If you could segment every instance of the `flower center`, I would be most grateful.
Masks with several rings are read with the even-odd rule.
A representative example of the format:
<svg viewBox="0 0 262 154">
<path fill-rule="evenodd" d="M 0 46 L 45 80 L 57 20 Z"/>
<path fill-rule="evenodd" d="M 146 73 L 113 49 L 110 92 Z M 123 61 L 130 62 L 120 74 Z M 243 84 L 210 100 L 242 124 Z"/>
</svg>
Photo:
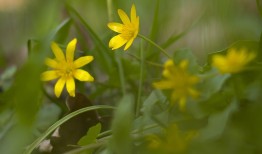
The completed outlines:
<svg viewBox="0 0 262 154">
<path fill-rule="evenodd" d="M 130 24 L 124 25 L 123 28 L 121 35 L 121 37 L 125 39 L 125 40 L 129 40 L 133 37 L 134 37 L 135 32 L 136 30 L 135 26 L 131 23 Z"/>
<path fill-rule="evenodd" d="M 73 63 L 64 63 L 64 65 L 60 72 L 61 74 L 59 75 L 66 77 L 66 78 L 74 76 L 73 75 L 73 73 L 75 69 L 74 68 Z"/>
</svg>

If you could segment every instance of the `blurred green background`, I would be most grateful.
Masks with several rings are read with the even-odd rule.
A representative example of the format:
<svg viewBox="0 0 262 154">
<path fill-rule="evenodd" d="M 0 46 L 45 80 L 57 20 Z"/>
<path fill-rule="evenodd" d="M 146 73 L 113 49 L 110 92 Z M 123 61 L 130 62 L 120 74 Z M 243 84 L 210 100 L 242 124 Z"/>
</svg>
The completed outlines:
<svg viewBox="0 0 262 154">
<path fill-rule="evenodd" d="M 154 35 L 154 39 L 157 43 L 161 44 L 175 34 L 180 34 L 186 31 L 187 33 L 175 44 L 169 46 L 168 51 L 171 52 L 179 48 L 190 48 L 195 54 L 201 58 L 205 58 L 206 53 L 219 50 L 236 40 L 258 40 L 262 23 L 256 5 L 256 1 L 252 0 L 211 0 L 161 0 L 159 7 L 159 13 L 155 30 L 157 31 Z M 0 30 L 1 34 L 0 47 L 1 60 L 0 58 L 1 73 L 5 67 L 12 65 L 20 66 L 25 60 L 27 56 L 27 48 L 26 46 L 28 39 L 43 37 L 50 33 L 61 21 L 67 17 L 64 5 L 64 1 L 60 0 L 53 1 L 51 0 L 42 1 L 24 0 L 9 0 L 11 1 L 0 0 Z M 106 0 L 93 1 L 91 0 L 76 0 L 70 2 L 91 26 L 95 31 L 103 37 L 109 32 L 106 25 L 109 20 Z M 126 11 L 129 11 L 129 6 L 135 2 L 141 21 L 141 33 L 147 36 L 150 35 L 156 2 L 156 0 L 134 1 L 127 1 L 113 0 L 113 10 L 111 11 L 113 19 L 118 19 L 117 9 L 121 8 Z"/>
</svg>

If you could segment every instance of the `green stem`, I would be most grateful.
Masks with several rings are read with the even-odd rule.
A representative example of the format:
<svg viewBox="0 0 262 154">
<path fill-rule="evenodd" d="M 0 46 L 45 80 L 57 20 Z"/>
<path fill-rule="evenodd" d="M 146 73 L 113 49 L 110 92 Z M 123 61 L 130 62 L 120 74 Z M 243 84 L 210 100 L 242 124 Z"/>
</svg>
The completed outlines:
<svg viewBox="0 0 262 154">
<path fill-rule="evenodd" d="M 144 62 L 143 47 L 143 43 L 141 39 L 140 48 L 140 60 L 141 58 L 140 65 L 140 72 L 139 81 L 138 94 L 136 106 L 136 110 L 135 114 L 136 112 L 136 117 L 140 116 L 139 115 L 140 108 L 141 104 L 141 95 L 143 80 L 143 70 L 144 72 L 143 68 L 144 66 Z"/>
<path fill-rule="evenodd" d="M 108 18 L 109 22 L 113 21 L 113 17 L 112 8 L 113 4 L 112 6 L 112 0 L 107 0 L 107 4 Z"/>
<path fill-rule="evenodd" d="M 140 34 L 138 34 L 138 36 L 146 41 L 160 50 L 167 58 L 171 59 L 173 58 L 169 55 L 168 54 L 163 48 L 148 38 Z"/>
<path fill-rule="evenodd" d="M 112 134 L 112 130 L 108 130 L 106 131 L 105 131 L 101 133 L 97 136 L 98 139 L 108 136 L 110 136 Z"/>
<path fill-rule="evenodd" d="M 158 67 L 163 68 L 163 65 L 158 63 L 155 63 L 150 61 L 144 60 L 144 62 L 150 65 Z M 126 54 L 134 58 L 139 61 L 141 61 L 141 59 L 135 55 L 128 53 Z"/>
<path fill-rule="evenodd" d="M 118 70 L 119 68 L 119 74 L 121 86 L 122 93 L 123 97 L 126 93 L 125 79 L 123 67 L 122 62 L 120 58 L 116 56 L 116 55 L 115 53 L 115 58 L 117 62 Z"/>
</svg>

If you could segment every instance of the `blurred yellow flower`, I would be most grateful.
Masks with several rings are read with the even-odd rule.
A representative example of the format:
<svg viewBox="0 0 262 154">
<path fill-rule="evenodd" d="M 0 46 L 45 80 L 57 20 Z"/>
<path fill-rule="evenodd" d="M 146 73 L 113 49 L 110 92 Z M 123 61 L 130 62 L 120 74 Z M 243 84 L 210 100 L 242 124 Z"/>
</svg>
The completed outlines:
<svg viewBox="0 0 262 154">
<path fill-rule="evenodd" d="M 74 61 L 74 54 L 77 41 L 77 39 L 74 39 L 68 43 L 66 50 L 66 54 L 65 56 L 61 48 L 54 42 L 51 43 L 51 48 L 55 56 L 55 59 L 53 59 L 47 58 L 45 61 L 46 65 L 55 70 L 49 70 L 42 73 L 41 78 L 44 81 L 48 81 L 59 78 L 55 85 L 54 91 L 57 98 L 58 97 L 59 97 L 65 85 L 68 92 L 70 96 L 75 96 L 75 83 L 74 78 L 75 78 L 81 81 L 87 81 L 91 82 L 95 79 L 87 72 L 79 68 L 89 63 L 93 60 L 93 56 L 87 56 L 81 57 Z"/>
<path fill-rule="evenodd" d="M 164 65 L 163 76 L 167 79 L 157 82 L 153 83 L 153 86 L 158 89 L 173 89 L 173 91 L 171 97 L 172 103 L 176 102 L 177 101 L 179 102 L 179 106 L 181 110 L 184 110 L 186 101 L 187 96 L 197 97 L 200 93 L 192 87 L 199 82 L 199 78 L 197 76 L 191 75 L 187 73 L 188 61 L 186 60 L 181 61 L 179 65 L 177 67 L 172 60 L 167 60 Z"/>
<path fill-rule="evenodd" d="M 179 153 L 180 154 L 185 152 L 188 146 L 193 139 L 197 136 L 197 132 L 195 131 L 181 132 L 178 128 L 176 124 L 173 124 L 169 126 L 164 134 L 164 136 L 159 137 L 156 135 L 151 135 L 147 136 L 148 146 L 149 149 L 154 151 L 154 153 L 169 154 L 175 154 Z"/>
<path fill-rule="evenodd" d="M 125 44 L 126 44 L 124 50 L 126 50 L 130 47 L 137 35 L 139 31 L 139 18 L 140 17 L 136 16 L 136 8 L 134 4 L 133 3 L 131 10 L 131 15 L 130 13 L 131 19 L 131 21 L 125 12 L 123 10 L 119 9 L 118 10 L 118 14 L 121 19 L 123 23 L 124 24 L 112 22 L 108 23 L 108 27 L 112 30 L 120 34 L 117 35 L 112 38 L 109 42 L 109 48 L 112 48 L 112 50 L 118 49 L 119 48 Z"/>
<path fill-rule="evenodd" d="M 256 57 L 254 56 L 256 56 L 254 52 L 248 52 L 244 49 L 242 49 L 239 51 L 233 48 L 232 48 L 227 51 L 227 55 L 221 55 L 217 54 L 212 57 L 212 65 L 218 69 L 222 74 L 227 73 L 237 73 L 245 69 L 245 65 L 246 65 Z"/>
</svg>

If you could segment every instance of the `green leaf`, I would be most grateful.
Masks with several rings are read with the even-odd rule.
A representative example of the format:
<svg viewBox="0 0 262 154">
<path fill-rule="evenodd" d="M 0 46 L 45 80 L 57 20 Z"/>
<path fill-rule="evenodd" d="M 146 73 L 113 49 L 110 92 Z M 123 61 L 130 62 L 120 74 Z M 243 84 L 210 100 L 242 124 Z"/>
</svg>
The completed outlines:
<svg viewBox="0 0 262 154">
<path fill-rule="evenodd" d="M 220 91 L 223 86 L 223 85 L 230 76 L 231 75 L 227 74 L 222 75 L 218 74 L 216 69 L 212 69 L 211 71 L 207 73 L 203 76 L 202 77 L 203 81 L 199 84 L 199 88 L 201 92 L 201 99 L 204 100 L 208 99 L 211 96 L 215 93 L 219 91 Z"/>
<path fill-rule="evenodd" d="M 153 108 L 157 107 L 155 105 L 156 102 L 160 101 L 161 103 L 165 101 L 166 99 L 166 98 L 159 90 L 155 90 L 151 92 L 151 93 L 144 102 L 143 105 L 142 109 L 141 109 L 144 114 L 147 115 L 151 115 L 151 114 L 153 110 Z"/>
<path fill-rule="evenodd" d="M 158 21 L 159 15 L 159 0 L 156 0 L 156 2 L 154 10 L 154 14 L 151 28 L 149 38 L 153 41 L 155 41 L 156 40 L 159 26 L 159 19 Z M 152 50 L 152 46 L 150 45 L 148 45 L 146 49 L 147 52 L 143 53 L 145 54 L 145 57 L 150 57 L 151 60 L 156 60 L 155 58 L 159 57 L 160 52 L 151 52 Z"/>
<path fill-rule="evenodd" d="M 114 119 L 112 123 L 112 137 L 109 144 L 110 148 L 114 153 L 119 154 L 131 154 L 132 152 L 132 142 L 130 134 L 132 129 L 133 124 L 134 112 L 134 100 L 133 96 L 129 95 L 125 95 L 120 102 L 114 115 Z"/>
<path fill-rule="evenodd" d="M 151 29 L 150 38 L 150 39 L 154 41 L 155 40 L 158 28 L 159 23 L 158 25 L 159 20 L 158 22 L 159 7 L 159 0 L 156 0 L 156 4 L 154 12 L 154 16 Z"/>
<path fill-rule="evenodd" d="M 38 138 L 30 145 L 27 147 L 24 153 L 25 154 L 31 154 L 31 153 L 42 141 L 58 127 L 65 122 L 74 117 L 82 113 L 93 110 L 104 109 L 114 109 L 114 107 L 106 105 L 98 105 L 96 106 L 86 107 L 73 112 L 67 115 L 61 119 L 59 120 L 51 126 Z"/>
<path fill-rule="evenodd" d="M 13 81 L 14 76 L 17 70 L 17 67 L 15 66 L 11 66 L 7 68 L 6 67 L 6 71 L 5 69 L 0 76 L 0 86 L 4 91 L 8 89 L 11 85 Z"/>
<path fill-rule="evenodd" d="M 82 146 L 90 144 L 95 142 L 97 137 L 101 130 L 101 125 L 99 122 L 98 124 L 90 128 L 89 129 L 86 135 L 81 138 L 78 143 L 78 144 Z"/>
<path fill-rule="evenodd" d="M 72 22 L 71 18 L 68 18 L 66 19 L 59 25 L 57 27 L 53 32 L 52 34 L 54 35 L 54 36 L 50 38 L 55 38 L 52 40 L 56 40 L 55 41 L 60 43 L 65 42 L 69 33 L 72 23 Z"/>
<path fill-rule="evenodd" d="M 188 68 L 191 73 L 198 73 L 200 69 L 200 67 L 194 54 L 188 49 L 181 49 L 179 50 L 178 50 L 174 53 L 173 58 L 174 62 L 177 64 L 178 64 L 183 60 L 188 60 L 189 63 Z"/>
<path fill-rule="evenodd" d="M 225 110 L 221 112 L 215 113 L 209 116 L 208 123 L 208 125 L 200 131 L 200 135 L 199 139 L 202 140 L 207 140 L 216 138 L 220 136 L 224 131 L 232 113 L 237 110 L 237 103 L 235 99 L 233 102 L 231 102 Z"/>
<path fill-rule="evenodd" d="M 99 122 L 98 124 L 90 128 L 89 129 L 87 133 L 88 134 L 84 136 L 79 140 L 78 145 L 83 146 L 89 145 L 96 142 L 96 139 L 101 130 L 101 125 Z M 91 154 L 93 150 L 92 148 L 88 149 L 84 149 L 83 152 L 82 150 L 80 154 Z"/>
</svg>

